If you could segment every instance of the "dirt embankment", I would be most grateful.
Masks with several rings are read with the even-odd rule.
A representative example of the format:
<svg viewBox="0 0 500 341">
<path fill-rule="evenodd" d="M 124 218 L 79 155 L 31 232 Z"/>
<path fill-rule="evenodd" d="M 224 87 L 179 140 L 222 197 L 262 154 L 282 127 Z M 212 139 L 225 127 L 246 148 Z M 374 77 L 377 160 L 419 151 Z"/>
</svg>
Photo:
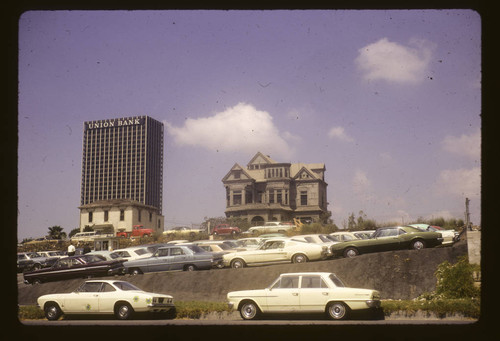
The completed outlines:
<svg viewBox="0 0 500 341">
<path fill-rule="evenodd" d="M 244 268 L 240 269 L 221 269 L 206 271 L 184 272 L 170 272 L 156 273 L 134 276 L 127 275 L 122 278 L 147 291 L 169 294 L 179 301 L 225 301 L 227 292 L 238 290 L 266 288 L 280 273 L 293 272 L 322 271 L 335 273 L 350 287 L 369 288 L 379 290 L 383 299 L 412 299 L 425 292 L 430 292 L 435 289 L 436 281 L 434 273 L 440 263 L 446 260 L 453 264 L 461 256 L 467 254 L 467 246 L 465 242 L 459 242 L 452 247 L 434 248 L 417 251 L 407 250 L 369 254 L 347 259 L 338 259 L 298 264 L 284 264 Z M 36 298 L 44 294 L 53 293 L 70 292 L 78 287 L 82 279 L 71 280 L 33 285 L 18 284 L 18 304 L 23 305 L 36 304 Z"/>
</svg>

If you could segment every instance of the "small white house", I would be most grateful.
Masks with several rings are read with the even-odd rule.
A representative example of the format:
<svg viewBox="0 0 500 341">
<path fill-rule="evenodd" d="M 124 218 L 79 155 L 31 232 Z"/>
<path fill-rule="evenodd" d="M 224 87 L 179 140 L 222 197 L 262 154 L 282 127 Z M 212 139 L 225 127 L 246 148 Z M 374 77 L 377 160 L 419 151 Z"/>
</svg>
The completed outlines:
<svg viewBox="0 0 500 341">
<path fill-rule="evenodd" d="M 84 205 L 79 207 L 80 211 L 80 232 L 87 226 L 98 229 L 105 227 L 112 230 L 113 235 L 122 231 L 131 232 L 134 225 L 142 225 L 146 228 L 150 228 L 157 232 L 162 232 L 164 229 L 164 216 L 158 213 L 158 209 L 152 206 L 145 205 L 137 201 L 122 199 L 107 200 L 99 201 Z"/>
</svg>

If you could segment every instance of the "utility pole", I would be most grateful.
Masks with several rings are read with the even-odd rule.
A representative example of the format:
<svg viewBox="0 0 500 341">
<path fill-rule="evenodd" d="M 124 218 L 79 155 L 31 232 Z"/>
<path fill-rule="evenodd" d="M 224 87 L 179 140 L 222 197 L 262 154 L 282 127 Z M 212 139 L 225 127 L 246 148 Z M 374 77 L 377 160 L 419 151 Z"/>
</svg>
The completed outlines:
<svg viewBox="0 0 500 341">
<path fill-rule="evenodd" d="M 466 229 L 471 229 L 470 224 L 471 224 L 470 220 L 469 205 L 470 201 L 467 197 L 465 200 L 466 209 L 465 216 L 465 225 Z"/>
</svg>

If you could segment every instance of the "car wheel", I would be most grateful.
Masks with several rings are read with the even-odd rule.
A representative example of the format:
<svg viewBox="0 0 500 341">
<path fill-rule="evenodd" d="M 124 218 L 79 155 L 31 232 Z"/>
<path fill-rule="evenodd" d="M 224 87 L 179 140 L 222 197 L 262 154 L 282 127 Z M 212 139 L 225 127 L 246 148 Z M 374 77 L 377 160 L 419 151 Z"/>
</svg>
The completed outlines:
<svg viewBox="0 0 500 341">
<path fill-rule="evenodd" d="M 35 279 L 32 281 L 32 285 L 35 285 L 40 284 L 43 282 L 39 279 Z"/>
<path fill-rule="evenodd" d="M 130 269 L 129 272 L 131 275 L 135 276 L 143 273 L 141 271 L 139 268 L 132 268 L 134 269 Z"/>
<path fill-rule="evenodd" d="M 133 309 L 128 303 L 124 302 L 120 302 L 116 304 L 114 312 L 117 319 L 124 320 L 130 319 L 133 313 Z"/>
<path fill-rule="evenodd" d="M 348 309 L 344 303 L 340 302 L 333 302 L 327 306 L 327 313 L 329 318 L 335 320 L 339 320 L 343 319 L 347 317 Z"/>
<path fill-rule="evenodd" d="M 215 230 L 213 233 L 214 236 L 217 236 L 218 234 L 217 230 L 216 232 Z"/>
<path fill-rule="evenodd" d="M 256 319 L 260 314 L 260 312 L 258 306 L 252 301 L 247 301 L 242 304 L 239 310 L 240 314 L 243 319 L 248 320 Z"/>
<path fill-rule="evenodd" d="M 411 243 L 411 249 L 416 250 L 420 250 L 425 248 L 425 243 L 424 241 L 419 239 L 420 240 L 416 240 Z"/>
<path fill-rule="evenodd" d="M 245 267 L 245 264 L 243 260 L 239 259 L 233 259 L 235 260 L 231 261 L 231 267 L 234 268 L 241 268 Z"/>
<path fill-rule="evenodd" d="M 184 271 L 194 271 L 196 270 L 196 266 L 195 266 L 191 264 L 184 266 Z"/>
<path fill-rule="evenodd" d="M 41 264 L 37 264 L 39 263 L 33 265 L 33 270 L 40 270 L 42 268 Z"/>
<path fill-rule="evenodd" d="M 232 236 L 236 235 L 236 231 L 234 229 L 232 232 L 231 230 L 231 235 L 234 235 Z"/>
<path fill-rule="evenodd" d="M 44 309 L 45 316 L 48 320 L 53 321 L 58 320 L 59 318 L 62 314 L 62 312 L 60 308 L 57 303 L 53 302 L 49 302 L 45 304 Z"/>
<path fill-rule="evenodd" d="M 343 253 L 345 258 L 352 258 L 358 255 L 359 255 L 359 251 L 355 248 L 353 247 L 347 247 L 349 248 L 345 249 L 344 253 Z"/>
<path fill-rule="evenodd" d="M 307 256 L 303 254 L 297 254 L 292 257 L 292 262 L 295 263 L 304 263 L 308 261 Z"/>
</svg>

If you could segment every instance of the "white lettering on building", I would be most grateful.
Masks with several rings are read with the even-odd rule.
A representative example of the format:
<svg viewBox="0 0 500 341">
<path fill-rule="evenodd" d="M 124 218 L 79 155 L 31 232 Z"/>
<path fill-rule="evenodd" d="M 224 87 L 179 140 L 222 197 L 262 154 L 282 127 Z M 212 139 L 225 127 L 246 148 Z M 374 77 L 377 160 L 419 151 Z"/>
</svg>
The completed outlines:
<svg viewBox="0 0 500 341">
<path fill-rule="evenodd" d="M 86 124 L 86 128 L 89 129 L 93 129 L 106 128 L 118 126 L 119 127 L 123 126 L 142 125 L 144 121 L 139 118 L 133 118 L 127 119 L 129 118 L 125 119 L 115 119 L 100 121 L 95 121 L 87 122 Z"/>
</svg>

